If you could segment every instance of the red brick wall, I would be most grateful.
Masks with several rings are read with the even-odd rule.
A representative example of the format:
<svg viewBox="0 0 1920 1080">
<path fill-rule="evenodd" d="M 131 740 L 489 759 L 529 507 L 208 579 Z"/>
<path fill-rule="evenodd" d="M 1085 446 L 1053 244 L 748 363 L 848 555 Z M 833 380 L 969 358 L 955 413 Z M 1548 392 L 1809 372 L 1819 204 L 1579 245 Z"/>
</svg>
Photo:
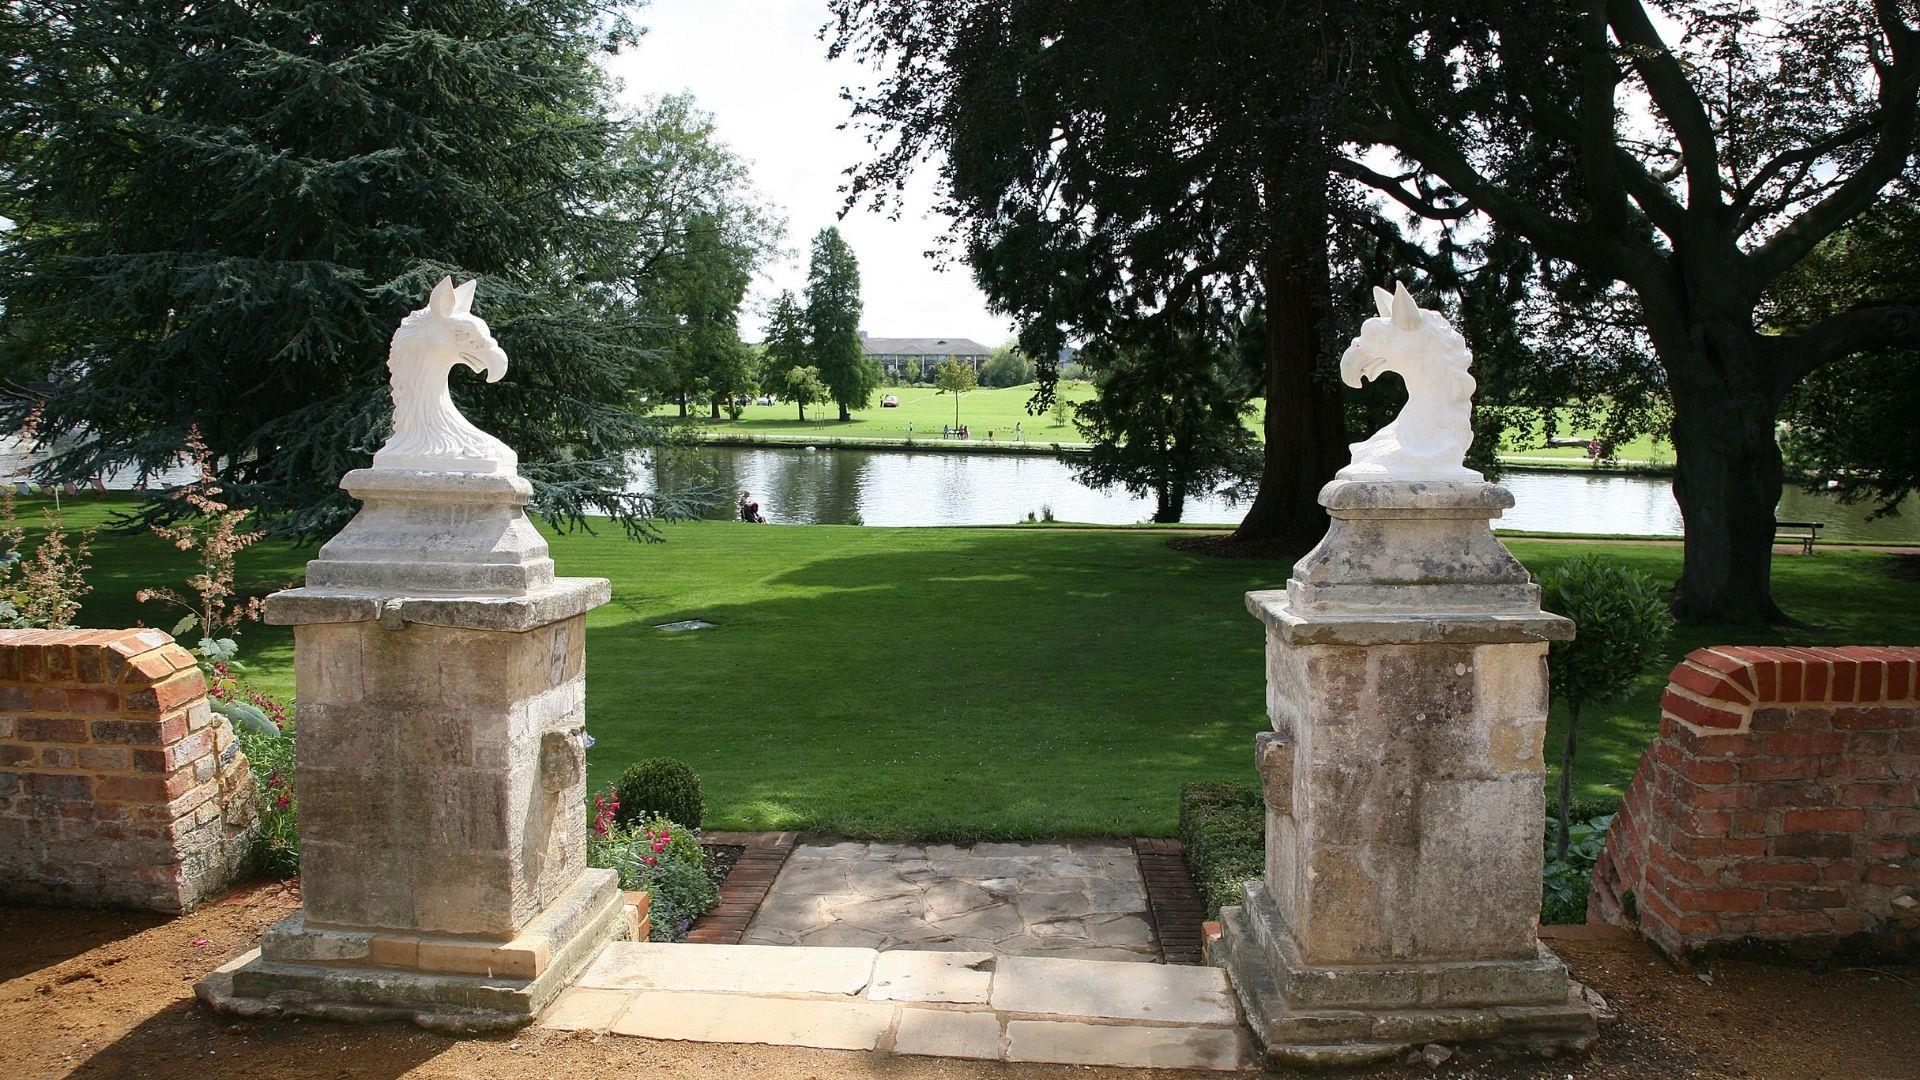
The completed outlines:
<svg viewBox="0 0 1920 1080">
<path fill-rule="evenodd" d="M 1588 918 L 1615 923 L 1635 921 L 1652 941 L 1675 956 L 1753 942 L 1778 943 L 1803 956 L 1856 947 L 1893 954 L 1920 953 L 1920 799 L 1920 648 L 1718 647 L 1694 651 L 1673 671 L 1663 699 L 1660 733 L 1643 756 L 1594 873 Z"/>
<path fill-rule="evenodd" d="M 186 910 L 225 887 L 243 863 L 257 818 L 249 770 L 225 720 L 210 709 L 205 682 L 189 654 L 160 630 L 0 630 L 0 897 L 33 902 L 128 906 L 172 912 Z"/>
</svg>

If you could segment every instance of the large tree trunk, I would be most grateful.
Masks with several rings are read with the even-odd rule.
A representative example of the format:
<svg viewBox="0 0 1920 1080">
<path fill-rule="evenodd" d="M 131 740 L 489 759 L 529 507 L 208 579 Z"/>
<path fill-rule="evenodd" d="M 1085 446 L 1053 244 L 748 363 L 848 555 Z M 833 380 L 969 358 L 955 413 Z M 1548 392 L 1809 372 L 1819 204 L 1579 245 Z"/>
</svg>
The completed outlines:
<svg viewBox="0 0 1920 1080">
<path fill-rule="evenodd" d="M 1338 388 L 1320 369 L 1325 340 L 1322 328 L 1330 294 L 1325 231 L 1294 228 L 1292 241 L 1275 245 L 1263 278 L 1265 301 L 1266 404 L 1264 424 L 1265 447 L 1262 476 L 1255 500 L 1233 536 L 1237 540 L 1285 538 L 1310 542 L 1326 531 L 1327 515 L 1316 499 L 1320 490 L 1348 460 L 1345 425 Z M 1316 216 L 1324 226 L 1325 214 Z"/>
<path fill-rule="evenodd" d="M 847 407 L 844 403 L 839 403 L 839 420 L 845 422 L 850 420 L 850 413 Z"/>
<path fill-rule="evenodd" d="M 1698 328 L 1687 337 L 1688 357 L 1661 357 L 1669 375 L 1674 414 L 1672 433 L 1676 458 L 1673 490 L 1684 520 L 1684 564 L 1675 605 L 1677 617 L 1691 624 L 1760 624 L 1786 621 L 1771 595 L 1770 576 L 1775 513 L 1783 488 L 1783 464 L 1774 430 L 1783 393 L 1775 389 L 1755 356 L 1749 332 L 1738 328 L 1722 335 Z"/>
</svg>

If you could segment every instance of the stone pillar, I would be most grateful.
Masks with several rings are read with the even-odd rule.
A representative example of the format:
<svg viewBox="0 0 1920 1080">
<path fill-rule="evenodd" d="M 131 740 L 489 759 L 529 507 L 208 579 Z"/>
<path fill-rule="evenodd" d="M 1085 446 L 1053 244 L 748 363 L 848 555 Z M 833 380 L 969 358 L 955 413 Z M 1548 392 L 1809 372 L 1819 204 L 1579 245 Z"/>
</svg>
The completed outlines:
<svg viewBox="0 0 1920 1080">
<path fill-rule="evenodd" d="M 517 475 L 376 468 L 351 471 L 341 484 L 365 505 L 309 566 L 306 586 L 271 596 L 266 618 L 295 627 L 298 804 L 301 819 L 303 908 L 267 931 L 257 954 L 201 986 L 202 996 L 233 1012 L 355 1018 L 406 1016 L 433 1028 L 471 1030 L 524 1024 L 567 984 L 604 942 L 630 934 L 632 918 L 612 871 L 585 868 L 584 613 L 610 598 L 607 580 L 555 578 L 545 543 L 523 515 L 531 487 Z"/>
<path fill-rule="evenodd" d="M 1336 479 L 1320 495 L 1333 520 L 1323 541 L 1296 565 L 1285 589 L 1248 593 L 1248 608 L 1266 624 L 1269 731 L 1255 741 L 1267 805 L 1266 878 L 1247 885 L 1242 906 L 1225 908 L 1214 960 L 1227 968 L 1272 1063 L 1294 1065 L 1346 1065 L 1386 1059 L 1419 1045 L 1487 1040 L 1546 1054 L 1588 1046 L 1595 1034 L 1594 1018 L 1562 963 L 1536 939 L 1541 887 L 1547 642 L 1572 636 L 1572 624 L 1539 608 L 1537 585 L 1491 533 L 1490 520 L 1513 503 L 1508 491 L 1485 482 Z"/>
</svg>

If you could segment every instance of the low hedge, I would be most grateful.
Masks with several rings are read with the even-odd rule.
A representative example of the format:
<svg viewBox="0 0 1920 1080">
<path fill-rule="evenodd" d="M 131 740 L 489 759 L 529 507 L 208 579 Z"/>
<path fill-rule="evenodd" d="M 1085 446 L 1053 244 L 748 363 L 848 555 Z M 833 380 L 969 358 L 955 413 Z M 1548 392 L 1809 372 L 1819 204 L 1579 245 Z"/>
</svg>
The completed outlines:
<svg viewBox="0 0 1920 1080">
<path fill-rule="evenodd" d="M 1217 918 L 1222 906 L 1240 903 L 1242 883 L 1264 876 L 1264 803 L 1258 783 L 1218 780 L 1188 783 L 1181 788 L 1179 802 L 1179 834 L 1191 876 L 1204 901 L 1209 918 Z"/>
</svg>

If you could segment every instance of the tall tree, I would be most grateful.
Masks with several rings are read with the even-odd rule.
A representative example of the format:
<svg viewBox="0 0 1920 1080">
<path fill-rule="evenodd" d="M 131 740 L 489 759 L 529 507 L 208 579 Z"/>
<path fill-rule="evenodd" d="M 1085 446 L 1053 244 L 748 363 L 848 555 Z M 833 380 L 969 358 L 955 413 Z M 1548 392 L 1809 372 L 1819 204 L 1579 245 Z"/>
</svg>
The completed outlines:
<svg viewBox="0 0 1920 1080">
<path fill-rule="evenodd" d="M 865 355 L 858 329 L 863 310 L 857 259 L 837 228 L 830 225 L 817 233 L 813 240 L 806 293 L 805 317 L 813 361 L 839 410 L 839 420 L 850 420 L 850 409 L 866 407 L 883 379 L 878 364 Z"/>
<path fill-rule="evenodd" d="M 630 119 L 616 152 L 624 183 L 615 205 L 634 237 L 623 270 L 626 298 L 656 325 L 651 343 L 662 355 L 657 363 L 649 353 L 634 374 L 638 383 L 678 402 L 683 417 L 689 400 L 707 398 L 716 417 L 722 401 L 743 389 L 746 370 L 738 326 L 741 303 L 754 274 L 777 251 L 784 225 L 752 187 L 747 163 L 717 139 L 712 115 L 697 108 L 689 94 L 651 100 Z"/>
<path fill-rule="evenodd" d="M 1353 17 L 1355 5 L 1285 5 L 1266 0 L 1212 0 L 1200 5 L 1134 0 L 835 0 L 835 53 L 861 55 L 886 72 L 882 86 L 856 100 L 856 116 L 872 127 L 878 156 L 853 174 L 852 197 L 886 198 L 921 160 L 938 158 L 945 203 L 968 263 L 993 305 L 1020 320 L 1022 345 L 1043 367 L 1037 410 L 1052 392 L 1055 358 L 1065 337 L 1106 338 L 1146 317 L 1162 322 L 1161 332 L 1230 347 L 1249 312 L 1264 310 L 1265 460 L 1259 492 L 1237 535 L 1244 539 L 1314 538 L 1326 527 L 1317 492 L 1347 458 L 1340 392 L 1331 367 L 1344 329 L 1329 323 L 1328 232 L 1348 213 L 1328 180 L 1349 59 L 1364 52 L 1367 21 Z"/>
<path fill-rule="evenodd" d="M 1341 168 L 1420 216 L 1443 224 L 1479 210 L 1500 230 L 1525 240 L 1541 258 L 1618 287 L 1672 397 L 1677 496 L 1687 526 L 1677 611 L 1689 621 L 1754 622 L 1782 619 L 1770 590 L 1771 540 L 1784 471 L 1775 432 L 1780 405 L 1807 375 L 1860 350 L 1920 341 L 1920 316 L 1911 303 L 1840 310 L 1789 331 L 1763 325 L 1766 293 L 1829 236 L 1871 207 L 1912 161 L 1920 97 L 1920 30 L 1907 0 L 1788 0 L 1762 9 L 1707 0 L 1672 0 L 1651 11 L 1645 0 L 1559 0 L 1544 4 L 1496 0 L 1448 1 L 1383 7 L 1360 131 L 1415 167 L 1384 172 L 1363 159 Z"/>
<path fill-rule="evenodd" d="M 628 406 L 633 362 L 651 354 L 628 260 L 640 241 L 618 204 L 628 189 L 615 149 L 622 129 L 598 57 L 636 37 L 611 0 L 435 0 L 398 7 L 389 0 L 269 0 L 180 5 L 156 0 L 18 0 L 0 13 L 7 80 L 0 87 L 0 213 L 16 224 L 0 238 L 0 280 L 11 344 L 43 350 L 20 363 L 59 375 L 45 400 L 8 399 L 0 417 L 17 425 L 26 409 L 42 410 L 41 431 L 91 436 L 45 462 L 42 479 L 77 479 L 123 466 L 154 473 L 172 462 L 194 426 L 203 434 L 224 487 L 283 532 L 325 533 L 351 509 L 335 482 L 383 441 L 389 425 L 385 355 L 392 330 L 445 273 L 479 278 L 477 304 L 513 361 L 504 385 L 474 392 L 458 377 L 452 391 L 464 412 L 517 449 L 542 514 L 571 523 L 602 512 L 641 532 L 659 504 L 625 493 L 630 458 L 665 436 Z"/>
<path fill-rule="evenodd" d="M 783 290 L 770 307 L 761 351 L 762 375 L 762 392 L 782 396 L 786 395 L 789 373 L 795 368 L 811 366 L 804 313 L 791 291 Z"/>
<path fill-rule="evenodd" d="M 1158 339 L 1150 333 L 1147 339 L 1122 348 L 1107 342 L 1091 343 L 1079 356 L 1094 370 L 1098 396 L 1075 407 L 1075 425 L 1092 447 L 1074 466 L 1075 478 L 1094 487 L 1121 486 L 1134 495 L 1151 495 L 1155 500 L 1154 522 L 1176 523 L 1182 520 L 1187 497 L 1226 491 L 1242 498 L 1257 483 L 1261 472 L 1261 450 L 1245 423 L 1252 387 L 1235 358 L 1214 354 L 1201 342 Z"/>
</svg>

